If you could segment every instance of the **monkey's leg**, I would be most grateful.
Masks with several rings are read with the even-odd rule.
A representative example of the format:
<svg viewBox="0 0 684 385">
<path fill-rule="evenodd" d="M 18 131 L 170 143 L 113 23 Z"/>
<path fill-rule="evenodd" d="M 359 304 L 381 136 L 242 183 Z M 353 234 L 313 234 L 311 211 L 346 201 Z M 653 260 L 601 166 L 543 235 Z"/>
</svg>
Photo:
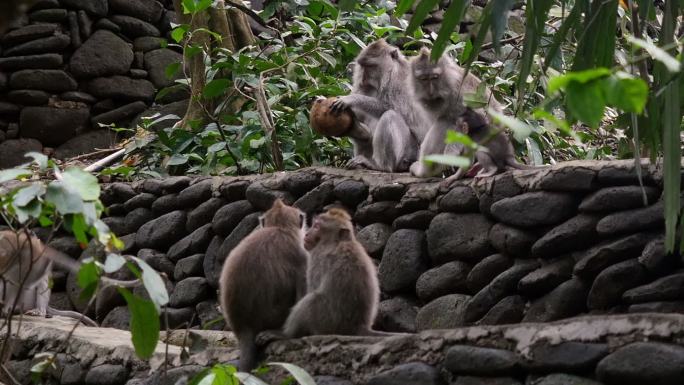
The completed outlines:
<svg viewBox="0 0 684 385">
<path fill-rule="evenodd" d="M 240 353 L 240 357 L 238 367 L 241 372 L 249 372 L 257 366 L 258 362 L 258 349 L 255 343 L 255 336 L 253 331 L 249 330 L 245 330 L 238 333 L 236 331 Z"/>
<path fill-rule="evenodd" d="M 287 339 L 288 338 L 285 333 L 280 330 L 266 330 L 258 333 L 255 339 L 255 344 L 259 347 L 264 347 L 272 342 L 279 340 Z"/>
<path fill-rule="evenodd" d="M 446 147 L 445 141 L 446 131 L 437 121 L 429 130 L 420 146 L 420 152 L 419 159 L 410 167 L 411 174 L 418 177 L 430 177 L 439 174 L 443 168 L 439 165 L 431 164 L 429 165 L 424 162 L 425 156 L 437 154 L 444 154 Z"/>
<path fill-rule="evenodd" d="M 374 170 L 379 170 L 379 167 L 371 160 L 362 155 L 358 155 L 351 159 L 346 163 L 345 167 L 349 169 L 358 169 L 360 168 Z"/>
<path fill-rule="evenodd" d="M 490 154 L 484 151 L 477 151 L 475 155 L 478 161 L 482 165 L 482 169 L 473 177 L 476 178 L 481 178 L 490 177 L 496 175 L 499 169 L 495 161 Z"/>
<path fill-rule="evenodd" d="M 417 145 L 409 128 L 401 115 L 393 110 L 388 110 L 381 116 L 376 125 L 373 134 L 373 160 L 377 165 L 379 171 L 394 172 L 404 172 L 409 170 L 409 166 L 416 160 Z"/>
<path fill-rule="evenodd" d="M 537 166 L 522 164 L 516 161 L 516 159 L 512 156 L 506 158 L 506 166 L 508 166 L 515 169 L 524 170 L 528 170 L 540 168 Z"/>
<path fill-rule="evenodd" d="M 79 321 L 87 326 L 93 327 L 97 327 L 99 326 L 95 321 L 83 314 L 73 311 L 56 309 L 49 306 L 47 308 L 47 315 L 54 316 L 58 316 L 71 318 Z"/>
</svg>

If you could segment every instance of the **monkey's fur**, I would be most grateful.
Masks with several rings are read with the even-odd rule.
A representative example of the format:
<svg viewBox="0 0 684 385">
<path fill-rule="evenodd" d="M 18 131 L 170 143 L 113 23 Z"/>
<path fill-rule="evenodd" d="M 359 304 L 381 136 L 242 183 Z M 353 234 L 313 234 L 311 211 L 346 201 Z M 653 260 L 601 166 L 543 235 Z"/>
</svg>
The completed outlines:
<svg viewBox="0 0 684 385">
<path fill-rule="evenodd" d="M 443 167 L 436 165 L 428 165 L 423 162 L 424 157 L 431 154 L 460 154 L 463 150 L 457 145 L 446 145 L 444 141 L 448 130 L 453 130 L 468 134 L 473 140 L 488 149 L 476 151 L 475 157 L 481 168 L 475 177 L 487 177 L 492 176 L 508 167 L 523 169 L 534 168 L 516 162 L 512 145 L 508 137 L 503 131 L 494 135 L 493 125 L 485 110 L 466 107 L 461 94 L 475 92 L 481 85 L 481 80 L 469 73 L 465 76 L 465 70 L 459 66 L 448 56 L 443 56 L 434 64 L 430 59 L 430 51 L 424 47 L 418 56 L 411 60 L 413 89 L 416 96 L 427 110 L 434 115 L 435 121 L 421 146 L 419 160 L 411 166 L 411 174 L 423 177 L 432 176 L 441 172 Z M 489 102 L 489 107 L 500 112 L 504 109 L 493 96 L 489 88 L 484 88 L 484 96 Z M 466 170 L 462 168 L 444 182 L 447 185 L 463 176 Z"/>
<path fill-rule="evenodd" d="M 355 238 L 351 219 L 347 212 L 338 208 L 333 208 L 315 218 L 311 228 L 305 236 L 305 246 L 311 253 L 307 274 L 307 294 L 294 307 L 289 315 L 282 331 L 270 331 L 262 333 L 258 339 L 261 345 L 276 339 L 301 337 L 311 335 L 350 335 L 387 336 L 399 334 L 374 331 L 372 327 L 377 311 L 380 292 L 375 266 L 363 247 Z"/>
<path fill-rule="evenodd" d="M 429 127 L 427 114 L 416 102 L 411 88 L 407 80 L 410 75 L 410 66 L 408 61 L 399 50 L 380 39 L 370 44 L 360 52 L 354 63 L 352 93 L 339 98 L 332 106 L 333 111 L 340 112 L 350 108 L 356 119 L 356 123 L 348 134 L 354 146 L 354 157 L 347 165 L 351 168 L 365 168 L 390 172 L 399 172 L 408 171 L 409 167 L 417 158 L 419 146 Z"/>
<path fill-rule="evenodd" d="M 2 315 L 8 315 L 12 312 L 17 312 L 40 316 L 55 315 L 68 317 L 80 320 L 88 326 L 97 326 L 97 324 L 89 318 L 79 313 L 72 311 L 54 309 L 48 305 L 51 292 L 49 285 L 49 277 L 54 261 L 63 263 L 70 258 L 64 254 L 43 244 L 35 235 L 22 231 L 17 232 L 9 230 L 0 231 L 0 298 L 3 302 Z"/>
<path fill-rule="evenodd" d="M 306 270 L 308 254 L 304 247 L 304 233 L 305 215 L 298 209 L 284 205 L 278 198 L 273 205 L 260 219 L 261 226 L 241 241 L 229 254 L 224 264 L 220 279 L 220 289 L 219 298 L 223 315 L 229 322 L 239 342 L 240 354 L 239 370 L 248 371 L 256 367 L 258 361 L 255 340 L 257 334 L 264 330 L 280 328 L 286 320 L 292 306 L 306 293 Z"/>
</svg>

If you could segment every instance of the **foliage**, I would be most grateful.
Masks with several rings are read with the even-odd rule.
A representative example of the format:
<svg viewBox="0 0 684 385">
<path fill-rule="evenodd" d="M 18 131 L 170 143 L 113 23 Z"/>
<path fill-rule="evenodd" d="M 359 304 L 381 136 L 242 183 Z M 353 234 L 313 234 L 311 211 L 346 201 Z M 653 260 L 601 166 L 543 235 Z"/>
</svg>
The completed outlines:
<svg viewBox="0 0 684 385">
<path fill-rule="evenodd" d="M 241 384 L 248 385 L 269 385 L 251 373 L 238 372 L 233 365 L 217 364 L 212 367 L 205 369 L 193 377 L 188 385 L 237 385 Z M 305 370 L 294 364 L 276 362 L 267 364 L 270 366 L 278 366 L 290 373 L 291 377 L 282 382 L 282 384 L 291 384 L 293 380 L 302 385 L 317 385 L 313 379 Z M 256 371 L 262 373 L 269 371 L 267 368 L 262 368 Z"/>
<path fill-rule="evenodd" d="M 120 288 L 120 291 L 128 303 L 132 316 L 132 341 L 137 354 L 142 358 L 149 358 L 155 350 L 159 334 L 159 310 L 168 303 L 168 294 L 160 276 L 144 262 L 136 258 L 121 255 L 118 250 L 122 249 L 124 245 L 100 218 L 105 206 L 99 201 L 100 189 L 96 177 L 78 168 L 73 167 L 62 170 L 40 153 L 28 153 L 34 160 L 15 168 L 0 171 L 0 183 L 12 181 L 20 182 L 8 192 L 0 196 L 0 215 L 5 224 L 15 231 L 28 231 L 37 227 L 48 228 L 51 232 L 50 237 L 59 230 L 63 229 L 73 233 L 82 248 L 92 242 L 101 245 L 107 254 L 104 263 L 91 256 L 83 260 L 77 275 L 77 282 L 83 291 L 81 295 L 92 303 L 100 287 L 100 277 L 105 273 L 113 273 L 126 265 L 136 276 L 141 277 L 150 299 L 146 299 Z M 40 180 L 40 176 L 50 172 L 54 174 L 55 179 L 51 181 Z M 49 362 L 35 366 L 36 371 L 50 367 Z"/>
</svg>

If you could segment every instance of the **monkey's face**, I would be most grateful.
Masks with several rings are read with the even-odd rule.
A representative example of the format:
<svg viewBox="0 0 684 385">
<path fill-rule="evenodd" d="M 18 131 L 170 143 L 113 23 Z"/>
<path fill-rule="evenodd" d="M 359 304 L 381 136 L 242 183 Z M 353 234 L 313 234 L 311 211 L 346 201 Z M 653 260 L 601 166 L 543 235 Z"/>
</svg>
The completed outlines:
<svg viewBox="0 0 684 385">
<path fill-rule="evenodd" d="M 448 96 L 448 91 L 449 87 L 443 84 L 443 71 L 441 67 L 428 65 L 426 66 L 417 66 L 413 68 L 414 88 L 416 97 L 428 106 L 432 106 L 441 105 Z"/>
<path fill-rule="evenodd" d="M 310 250 L 314 248 L 319 242 L 321 237 L 322 227 L 323 227 L 320 218 L 317 217 L 313 222 L 312 225 L 306 233 L 304 239 L 304 246 L 306 250 Z"/>
</svg>

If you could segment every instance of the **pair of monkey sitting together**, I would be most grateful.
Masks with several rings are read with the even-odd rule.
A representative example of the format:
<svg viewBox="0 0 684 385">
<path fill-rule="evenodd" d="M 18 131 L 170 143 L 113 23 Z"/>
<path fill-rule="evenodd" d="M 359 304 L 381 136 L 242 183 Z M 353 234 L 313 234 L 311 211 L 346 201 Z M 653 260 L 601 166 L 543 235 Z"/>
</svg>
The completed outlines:
<svg viewBox="0 0 684 385">
<path fill-rule="evenodd" d="M 220 279 L 219 298 L 222 311 L 238 340 L 240 351 L 239 369 L 244 372 L 253 369 L 258 363 L 258 345 L 263 345 L 275 339 L 332 334 L 347 335 L 385 336 L 394 334 L 372 330 L 372 324 L 376 316 L 380 292 L 375 266 L 363 247 L 356 239 L 350 216 L 342 209 L 333 208 L 314 218 L 311 228 L 307 232 L 305 213 L 276 199 L 271 209 L 259 218 L 260 226 L 237 245 L 230 253 L 225 261 Z"/>
<path fill-rule="evenodd" d="M 423 177 L 437 176 L 446 170 L 442 165 L 425 163 L 425 157 L 434 154 L 460 155 L 463 151 L 462 146 L 455 144 L 445 145 L 447 131 L 452 130 L 468 134 L 473 140 L 485 147 L 474 153 L 477 163 L 473 166 L 481 169 L 475 177 L 491 176 L 509 167 L 521 169 L 531 168 L 516 161 L 512 144 L 504 131 L 495 131 L 484 109 L 474 109 L 464 106 L 462 92 L 476 92 L 482 81 L 472 74 L 468 73 L 447 56 L 442 56 L 436 63 L 430 60 L 430 51 L 424 47 L 418 56 L 407 59 L 398 48 L 390 45 L 381 39 L 370 44 L 360 52 L 354 62 L 352 92 L 331 102 L 329 110 L 331 116 L 342 116 L 343 112 L 352 114 L 353 118 L 348 131 L 342 135 L 349 136 L 354 146 L 354 156 L 347 165 L 351 168 L 364 168 L 389 172 L 401 172 L 410 171 L 414 176 Z M 494 99 L 490 90 L 485 88 L 485 96 L 489 101 L 489 107 L 497 111 L 503 111 L 502 106 Z M 447 185 L 463 176 L 465 170 L 459 169 L 457 173 L 447 179 Z"/>
</svg>

